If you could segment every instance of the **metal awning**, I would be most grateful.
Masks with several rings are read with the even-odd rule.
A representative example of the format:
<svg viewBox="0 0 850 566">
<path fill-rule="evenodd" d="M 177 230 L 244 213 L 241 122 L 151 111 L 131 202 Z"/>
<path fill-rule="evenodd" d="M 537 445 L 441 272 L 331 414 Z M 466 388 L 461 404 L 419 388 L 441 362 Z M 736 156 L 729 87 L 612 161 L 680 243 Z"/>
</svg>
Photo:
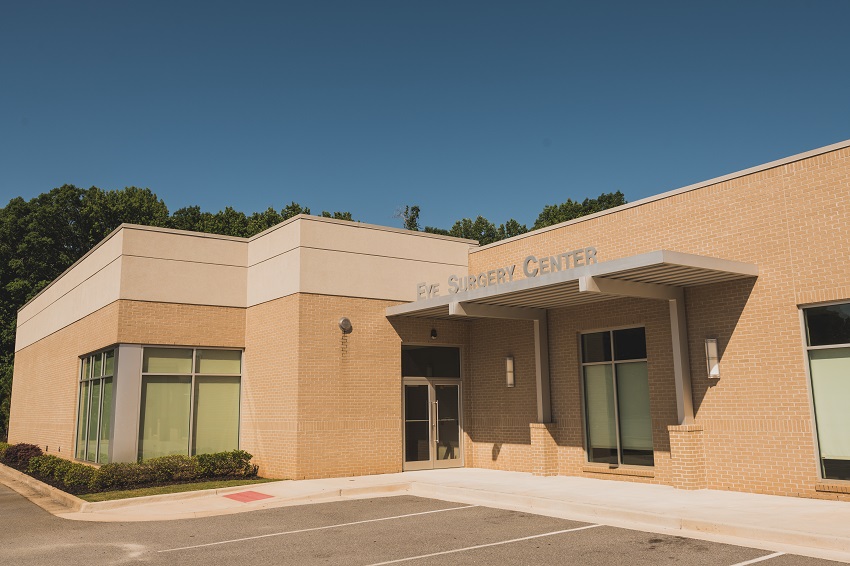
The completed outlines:
<svg viewBox="0 0 850 566">
<path fill-rule="evenodd" d="M 565 307 L 625 297 L 665 300 L 669 305 L 674 379 L 676 392 L 678 423 L 683 424 L 693 423 L 693 405 L 690 382 L 687 328 L 684 303 L 684 289 L 702 285 L 758 277 L 758 267 L 753 264 L 664 250 L 643 254 L 456 293 L 386 308 L 387 317 L 400 316 L 434 318 L 487 318 L 528 320 L 533 321 L 538 422 L 551 422 L 548 337 L 548 309 Z"/>
<path fill-rule="evenodd" d="M 452 303 L 475 304 L 505 307 L 544 309 L 567 307 L 626 296 L 663 299 L 668 298 L 671 290 L 759 276 L 757 265 L 747 263 L 665 250 L 647 253 L 491 286 L 390 307 L 386 311 L 386 316 L 405 316 L 435 318 L 455 318 L 449 309 Z"/>
</svg>

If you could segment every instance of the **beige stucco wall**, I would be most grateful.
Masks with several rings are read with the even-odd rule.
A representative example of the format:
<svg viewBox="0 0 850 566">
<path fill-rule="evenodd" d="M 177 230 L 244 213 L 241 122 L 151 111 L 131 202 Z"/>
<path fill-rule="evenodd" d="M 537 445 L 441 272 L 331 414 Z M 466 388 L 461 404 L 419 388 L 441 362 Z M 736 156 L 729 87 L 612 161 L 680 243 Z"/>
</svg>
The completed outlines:
<svg viewBox="0 0 850 566">
<path fill-rule="evenodd" d="M 26 305 L 18 314 L 15 348 L 16 352 L 116 301 L 120 295 L 120 280 L 123 240 L 123 230 L 115 232 Z"/>
</svg>

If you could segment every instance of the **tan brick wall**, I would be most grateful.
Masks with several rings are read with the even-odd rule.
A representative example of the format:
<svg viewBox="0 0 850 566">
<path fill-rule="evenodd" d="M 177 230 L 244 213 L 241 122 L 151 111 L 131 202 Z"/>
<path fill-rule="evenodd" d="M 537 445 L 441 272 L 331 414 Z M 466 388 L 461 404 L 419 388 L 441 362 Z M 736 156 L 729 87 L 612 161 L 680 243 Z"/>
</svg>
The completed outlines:
<svg viewBox="0 0 850 566">
<path fill-rule="evenodd" d="M 119 300 L 118 342 L 128 343 L 194 346 L 211 346 L 241 348 L 245 346 L 245 309 L 241 308 Z"/>
<path fill-rule="evenodd" d="M 240 446 L 253 455 L 260 466 L 260 476 L 279 478 L 293 478 L 297 476 L 298 419 L 299 329 L 299 294 L 286 297 L 248 308 L 246 313 L 245 366 L 242 384 Z"/>
<path fill-rule="evenodd" d="M 470 273 L 517 263 L 516 277 L 522 278 L 521 260 L 528 255 L 546 255 L 596 245 L 601 262 L 660 249 L 665 249 L 755 263 L 761 271 L 757 281 L 710 285 L 689 289 L 686 295 L 696 422 L 703 427 L 706 487 L 712 488 L 816 497 L 817 469 L 798 305 L 819 301 L 850 299 L 850 263 L 846 262 L 850 236 L 850 149 L 843 149 L 523 238 L 470 254 Z M 550 312 L 550 340 L 553 374 L 553 404 L 562 473 L 576 474 L 583 459 L 575 333 L 579 326 L 604 327 L 628 315 L 607 312 L 605 306 Z M 647 323 L 647 341 L 657 344 L 650 362 L 651 381 L 656 380 L 651 398 L 657 455 L 654 482 L 672 483 L 667 424 L 676 424 L 666 305 L 661 305 L 651 328 L 640 314 L 633 321 Z M 703 339 L 718 336 L 721 349 L 721 379 L 713 382 L 706 378 Z M 660 303 L 637 301 L 633 308 Z M 521 461 L 511 468 L 528 469 Z M 489 395 L 479 387 L 476 394 Z"/>
<path fill-rule="evenodd" d="M 119 302 L 113 302 L 69 326 L 21 350 L 16 353 L 12 386 L 9 443 L 27 442 L 38 445 L 49 453 L 73 459 L 76 427 L 76 413 L 79 378 L 79 356 L 116 344 L 119 313 Z"/>
</svg>

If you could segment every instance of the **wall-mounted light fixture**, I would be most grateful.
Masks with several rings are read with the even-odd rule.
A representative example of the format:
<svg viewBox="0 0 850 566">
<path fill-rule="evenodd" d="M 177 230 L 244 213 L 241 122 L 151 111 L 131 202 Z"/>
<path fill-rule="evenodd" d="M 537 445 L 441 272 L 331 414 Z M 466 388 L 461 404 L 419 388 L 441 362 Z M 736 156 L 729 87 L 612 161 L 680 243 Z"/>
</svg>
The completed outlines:
<svg viewBox="0 0 850 566">
<path fill-rule="evenodd" d="M 720 378 L 718 342 L 716 338 L 707 338 L 705 341 L 706 357 L 708 376 L 709 378 L 716 379 Z"/>
<path fill-rule="evenodd" d="M 348 334 L 352 332 L 353 328 L 352 324 L 349 318 L 344 317 L 339 320 L 339 326 L 344 334 Z"/>
<path fill-rule="evenodd" d="M 515 387 L 514 366 L 514 360 L 513 356 L 508 356 L 505 358 L 506 366 L 506 387 Z"/>
<path fill-rule="evenodd" d="M 432 340 L 436 340 L 437 336 L 437 330 L 434 328 L 432 328 L 430 334 L 431 341 Z"/>
</svg>

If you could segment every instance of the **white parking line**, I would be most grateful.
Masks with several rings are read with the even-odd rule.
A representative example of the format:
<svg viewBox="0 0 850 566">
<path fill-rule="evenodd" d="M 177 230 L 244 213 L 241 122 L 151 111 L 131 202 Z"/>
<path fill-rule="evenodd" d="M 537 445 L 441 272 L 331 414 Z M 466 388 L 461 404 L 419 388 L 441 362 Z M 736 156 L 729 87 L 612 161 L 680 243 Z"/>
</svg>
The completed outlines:
<svg viewBox="0 0 850 566">
<path fill-rule="evenodd" d="M 742 562 L 736 563 L 731 566 L 744 566 L 768 560 L 777 557 L 781 556 L 785 554 L 784 552 L 777 552 L 772 554 L 767 555 L 757 558 Z"/>
<path fill-rule="evenodd" d="M 598 524 L 594 524 L 581 527 L 550 532 L 519 538 L 478 545 L 456 549 L 409 557 L 371 564 L 367 566 L 382 566 L 432 557 L 456 553 L 518 542 L 544 537 L 589 529 L 602 526 Z"/>
<path fill-rule="evenodd" d="M 226 544 L 245 541 L 285 535 L 330 529 L 362 524 L 378 522 L 411 517 L 473 508 L 478 507 L 477 505 L 466 505 L 464 506 L 440 509 L 422 512 L 352 522 L 297 530 L 274 533 L 221 541 L 190 546 L 161 550 L 157 552 L 161 553 L 179 551 Z"/>
</svg>

